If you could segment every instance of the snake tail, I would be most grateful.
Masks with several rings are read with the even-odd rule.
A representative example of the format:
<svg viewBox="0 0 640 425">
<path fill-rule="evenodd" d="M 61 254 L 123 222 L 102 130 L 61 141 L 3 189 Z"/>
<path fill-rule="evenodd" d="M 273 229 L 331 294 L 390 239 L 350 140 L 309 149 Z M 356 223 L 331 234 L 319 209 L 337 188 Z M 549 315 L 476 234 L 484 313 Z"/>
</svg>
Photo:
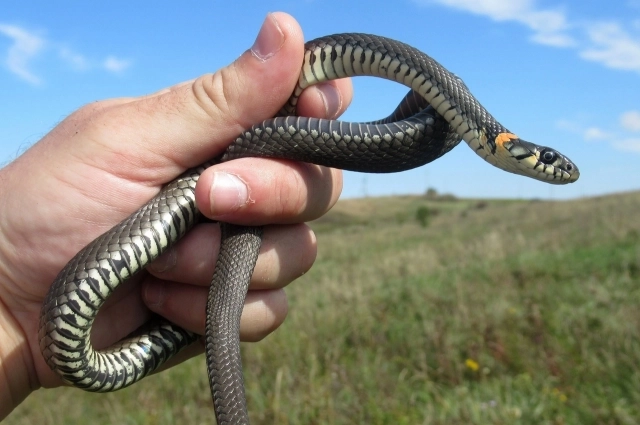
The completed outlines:
<svg viewBox="0 0 640 425">
<path fill-rule="evenodd" d="M 215 413 L 218 425 L 230 424 L 239 425 L 249 425 L 243 381 L 243 372 L 240 351 L 240 319 L 250 281 L 258 256 L 261 244 L 262 228 L 238 226 L 221 222 L 221 240 L 220 251 L 209 292 L 206 312 L 205 351 Z M 228 276 L 233 276 L 232 282 Z"/>
</svg>

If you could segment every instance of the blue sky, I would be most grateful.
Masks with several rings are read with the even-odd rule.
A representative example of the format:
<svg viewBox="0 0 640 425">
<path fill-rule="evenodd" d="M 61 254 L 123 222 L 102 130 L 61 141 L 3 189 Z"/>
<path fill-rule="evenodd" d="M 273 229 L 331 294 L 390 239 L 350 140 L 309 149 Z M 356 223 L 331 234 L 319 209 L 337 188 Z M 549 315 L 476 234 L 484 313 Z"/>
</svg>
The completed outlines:
<svg viewBox="0 0 640 425">
<path fill-rule="evenodd" d="M 421 193 L 428 187 L 466 197 L 570 198 L 639 189 L 640 180 L 640 0 L 596 1 L 574 0 L 439 0 L 370 1 L 299 0 L 277 1 L 116 1 L 106 2 L 8 2 L 0 14 L 0 164 L 5 164 L 38 140 L 67 115 L 85 103 L 112 97 L 142 95 L 219 68 L 235 59 L 251 45 L 267 11 L 287 11 L 299 20 L 307 39 L 338 32 L 368 32 L 398 39 L 425 51 L 462 78 L 476 96 L 500 122 L 526 140 L 554 147 L 569 156 L 581 169 L 580 181 L 568 186 L 553 186 L 502 172 L 483 162 L 463 143 L 443 158 L 419 169 L 394 175 L 346 174 L 344 197 Z M 386 116 L 405 93 L 405 87 L 377 79 L 357 78 L 354 102 L 344 118 L 355 121 L 369 120 Z"/>
</svg>

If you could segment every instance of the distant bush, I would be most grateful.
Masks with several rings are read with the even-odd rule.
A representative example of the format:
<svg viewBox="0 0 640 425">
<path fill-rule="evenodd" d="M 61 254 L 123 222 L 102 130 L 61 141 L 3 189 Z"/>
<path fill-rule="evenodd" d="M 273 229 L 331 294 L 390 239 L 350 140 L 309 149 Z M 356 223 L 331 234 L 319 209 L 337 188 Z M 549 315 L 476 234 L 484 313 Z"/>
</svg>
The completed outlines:
<svg viewBox="0 0 640 425">
<path fill-rule="evenodd" d="M 436 189 L 432 188 L 428 188 L 424 193 L 424 197 L 429 200 L 436 201 L 455 201 L 458 199 L 455 195 L 447 193 L 440 194 Z"/>
<path fill-rule="evenodd" d="M 425 192 L 424 196 L 429 199 L 433 199 L 437 198 L 439 194 L 438 193 L 436 189 L 432 188 L 428 188 Z"/>
<path fill-rule="evenodd" d="M 416 209 L 415 217 L 419 224 L 423 227 L 427 227 L 428 223 L 429 225 L 429 220 L 432 215 L 434 215 L 434 211 L 425 206 L 421 206 Z"/>
<path fill-rule="evenodd" d="M 443 202 L 450 202 L 457 201 L 458 199 L 455 195 L 446 193 L 438 196 L 435 200 Z"/>
</svg>

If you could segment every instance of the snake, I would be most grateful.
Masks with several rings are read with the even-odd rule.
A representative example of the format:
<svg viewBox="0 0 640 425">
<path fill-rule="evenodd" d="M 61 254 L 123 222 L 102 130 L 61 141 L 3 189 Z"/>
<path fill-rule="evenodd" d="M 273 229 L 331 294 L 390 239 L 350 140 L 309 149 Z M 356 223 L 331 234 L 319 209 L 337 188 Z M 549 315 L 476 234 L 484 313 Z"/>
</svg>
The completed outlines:
<svg viewBox="0 0 640 425">
<path fill-rule="evenodd" d="M 428 55 L 404 43 L 376 35 L 348 33 L 322 37 L 306 43 L 299 79 L 291 96 L 277 116 L 248 128 L 235 138 L 222 155 L 187 171 L 163 187 L 158 194 L 130 216 L 96 239 L 75 255 L 56 277 L 44 299 L 39 326 L 39 345 L 46 362 L 66 383 L 93 392 L 113 391 L 129 386 L 151 373 L 184 348 L 203 337 L 179 327 L 158 316 L 115 345 L 101 350 L 94 349 L 90 341 L 91 327 L 98 312 L 112 293 L 174 244 L 204 218 L 198 210 L 195 200 L 195 186 L 202 171 L 215 164 L 243 157 L 268 157 L 301 161 L 347 170 L 378 173 L 403 171 L 429 163 L 447 153 L 462 140 L 485 161 L 503 170 L 553 184 L 564 184 L 576 181 L 581 173 L 573 162 L 555 149 L 523 140 L 500 124 L 476 99 L 462 80 Z M 239 330 L 240 317 L 249 282 L 260 248 L 261 228 L 221 223 L 221 246 L 209 292 L 204 342 L 206 360 L 216 419 L 219 424 L 249 424 L 240 355 Z M 406 85 L 410 90 L 392 114 L 383 120 L 359 123 L 296 116 L 296 108 L 301 92 L 311 85 L 330 80 L 361 75 L 385 78 Z"/>
</svg>

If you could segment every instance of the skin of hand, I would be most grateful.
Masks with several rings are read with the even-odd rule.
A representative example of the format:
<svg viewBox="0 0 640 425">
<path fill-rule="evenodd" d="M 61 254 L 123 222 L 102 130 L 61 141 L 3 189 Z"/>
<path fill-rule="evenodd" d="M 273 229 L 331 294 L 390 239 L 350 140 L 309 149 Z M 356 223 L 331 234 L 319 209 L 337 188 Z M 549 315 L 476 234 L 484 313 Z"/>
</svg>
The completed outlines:
<svg viewBox="0 0 640 425">
<path fill-rule="evenodd" d="M 144 97 L 112 99 L 89 104 L 70 115 L 34 146 L 0 171 L 0 420 L 37 388 L 61 386 L 62 382 L 46 364 L 39 350 L 38 329 L 42 300 L 56 275 L 78 250 L 140 207 L 166 184 L 187 169 L 219 155 L 244 128 L 273 116 L 286 101 L 296 84 L 303 57 L 303 33 L 293 18 L 280 12 L 268 15 L 252 48 L 222 70 Z M 316 256 L 315 236 L 303 222 L 322 216 L 336 201 L 343 183 L 340 171 L 307 164 L 277 160 L 246 158 L 213 166 L 202 174 L 196 188 L 196 201 L 203 214 L 212 219 L 250 225 L 265 225 L 264 240 L 242 316 L 241 338 L 246 341 L 259 341 L 280 325 L 287 314 L 287 301 L 282 288 L 309 269 Z M 200 224 L 167 253 L 157 259 L 139 278 L 118 289 L 101 311 L 93 327 L 92 340 L 95 348 L 107 347 L 143 324 L 153 311 L 187 329 L 204 334 L 206 295 L 218 253 L 219 233 L 218 224 Z M 301 96 L 298 114 L 335 119 L 351 102 L 352 90 L 349 80 L 340 80 L 307 89 Z M 203 351 L 200 343 L 182 351 L 173 364 Z"/>
</svg>

